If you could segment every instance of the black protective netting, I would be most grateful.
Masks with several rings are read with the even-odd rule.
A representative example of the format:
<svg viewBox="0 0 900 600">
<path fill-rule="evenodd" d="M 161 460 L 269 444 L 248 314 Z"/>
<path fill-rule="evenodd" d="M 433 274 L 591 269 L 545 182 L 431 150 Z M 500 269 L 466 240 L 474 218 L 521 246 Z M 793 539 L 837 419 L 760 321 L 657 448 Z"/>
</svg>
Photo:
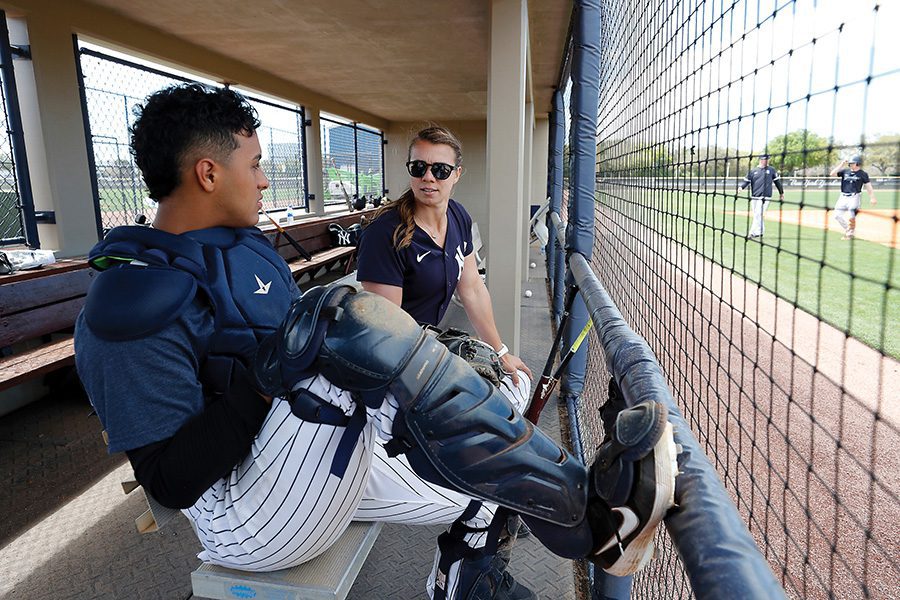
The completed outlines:
<svg viewBox="0 0 900 600">
<path fill-rule="evenodd" d="M 649 343 L 660 363 L 676 400 L 767 560 L 791 598 L 900 598 L 900 394 L 900 183 L 900 118 L 891 105 L 900 87 L 900 7 L 897 3 L 760 0 L 610 0 L 603 3 L 602 57 L 597 144 L 597 188 L 593 268 L 630 326 Z M 677 555 L 662 533 L 656 561 L 635 578 L 634 597 L 682 598 L 693 595 Z M 605 397 L 607 376 L 599 344 L 592 338 L 585 391 L 579 415 L 586 450 L 592 451 L 602 434 L 597 408 Z M 766 185 L 764 167 L 773 167 L 784 190 Z"/>
</svg>

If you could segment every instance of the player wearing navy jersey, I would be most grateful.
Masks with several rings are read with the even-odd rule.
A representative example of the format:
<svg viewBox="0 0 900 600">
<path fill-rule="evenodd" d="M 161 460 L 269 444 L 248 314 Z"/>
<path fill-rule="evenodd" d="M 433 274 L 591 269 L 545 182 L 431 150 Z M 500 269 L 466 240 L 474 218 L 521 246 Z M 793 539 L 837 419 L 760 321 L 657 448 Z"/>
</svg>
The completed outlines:
<svg viewBox="0 0 900 600">
<path fill-rule="evenodd" d="M 849 161 L 844 160 L 830 172 L 830 176 L 841 178 L 841 194 L 836 203 L 834 213 L 836 221 L 840 224 L 844 231 L 842 239 L 847 240 L 852 239 L 855 235 L 856 221 L 860 206 L 860 198 L 863 188 L 867 191 L 872 205 L 876 204 L 876 198 L 869 176 L 861 167 L 861 159 L 860 155 L 854 155 Z"/>
<path fill-rule="evenodd" d="M 752 224 L 748 236 L 749 238 L 762 237 L 764 233 L 764 215 L 773 194 L 773 184 L 779 190 L 780 200 L 784 199 L 783 187 L 777 171 L 768 165 L 769 154 L 762 154 L 759 158 L 759 166 L 751 170 L 744 179 L 739 188 L 743 190 L 749 185 L 751 189 Z"/>
<path fill-rule="evenodd" d="M 478 273 L 472 246 L 471 218 L 462 206 L 450 198 L 454 186 L 461 176 L 462 149 L 459 141 L 447 128 L 432 126 L 419 131 L 409 144 L 407 167 L 410 177 L 410 187 L 395 201 L 381 208 L 372 223 L 364 231 L 359 245 L 358 278 L 365 290 L 380 294 L 405 309 L 419 322 L 436 325 L 444 315 L 454 292 L 458 294 L 477 335 L 496 350 L 516 386 L 520 385 L 519 370 L 531 376 L 530 370 L 518 357 L 509 353 L 496 328 L 490 294 Z"/>
<path fill-rule="evenodd" d="M 522 409 L 398 307 L 378 295 L 343 286 L 313 289 L 301 296 L 284 261 L 255 226 L 267 180 L 261 169 L 256 112 L 236 91 L 189 84 L 158 91 L 139 109 L 132 133 L 133 153 L 152 197 L 160 201 L 153 227 L 116 227 L 90 252 L 90 264 L 99 271 L 75 327 L 76 364 L 84 386 L 108 435 L 110 452 L 125 451 L 143 488 L 164 506 L 182 509 L 198 537 L 201 560 L 242 570 L 267 571 L 295 566 L 324 552 L 354 519 L 454 526 L 439 538 L 435 563 L 426 588 L 434 599 L 527 599 L 536 597 L 506 574 L 507 554 L 498 505 L 523 515 L 542 544 L 563 557 L 587 558 L 615 575 L 633 573 L 652 556 L 654 530 L 673 501 L 676 448 L 663 405 L 649 401 L 627 410 L 613 403 L 615 383 L 602 417 L 610 420 L 595 464 L 587 467 L 521 418 Z"/>
</svg>

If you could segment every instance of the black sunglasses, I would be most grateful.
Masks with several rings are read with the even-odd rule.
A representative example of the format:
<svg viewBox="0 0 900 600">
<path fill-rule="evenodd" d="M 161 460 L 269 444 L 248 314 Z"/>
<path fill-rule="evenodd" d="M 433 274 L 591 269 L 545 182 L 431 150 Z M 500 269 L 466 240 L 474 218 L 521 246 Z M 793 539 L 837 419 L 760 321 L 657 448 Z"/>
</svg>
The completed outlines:
<svg viewBox="0 0 900 600">
<path fill-rule="evenodd" d="M 438 180 L 444 180 L 448 179 L 457 167 L 449 164 L 440 162 L 430 163 L 420 160 L 413 160 L 406 163 L 409 174 L 414 177 L 419 178 L 424 176 L 429 167 L 433 176 Z"/>
</svg>

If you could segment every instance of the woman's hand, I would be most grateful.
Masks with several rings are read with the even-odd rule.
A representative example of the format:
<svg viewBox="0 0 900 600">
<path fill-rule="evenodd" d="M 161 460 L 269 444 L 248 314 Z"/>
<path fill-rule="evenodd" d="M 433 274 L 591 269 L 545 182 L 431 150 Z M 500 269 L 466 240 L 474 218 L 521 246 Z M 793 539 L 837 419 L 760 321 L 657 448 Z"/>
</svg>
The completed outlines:
<svg viewBox="0 0 900 600">
<path fill-rule="evenodd" d="M 519 385 L 518 371 L 520 370 L 526 373 L 529 378 L 533 380 L 533 376 L 530 370 L 524 362 L 517 356 L 508 353 L 501 357 L 500 359 L 502 367 L 505 372 L 509 373 L 515 386 Z"/>
</svg>

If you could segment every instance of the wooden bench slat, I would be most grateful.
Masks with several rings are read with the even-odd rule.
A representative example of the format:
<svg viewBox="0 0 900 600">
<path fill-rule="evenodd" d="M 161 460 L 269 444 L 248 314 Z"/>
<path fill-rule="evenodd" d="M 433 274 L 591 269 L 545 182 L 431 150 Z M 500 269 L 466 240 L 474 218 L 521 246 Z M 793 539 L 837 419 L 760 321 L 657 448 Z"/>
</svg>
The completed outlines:
<svg viewBox="0 0 900 600">
<path fill-rule="evenodd" d="M 313 260 L 309 261 L 299 260 L 292 261 L 288 263 L 294 278 L 297 279 L 305 274 L 310 273 L 314 276 L 319 269 L 329 266 L 345 258 L 350 259 L 357 248 L 350 246 L 332 248 L 318 253 L 313 256 Z"/>
<path fill-rule="evenodd" d="M 44 374 L 65 366 L 74 365 L 74 341 L 71 336 L 33 349 L 0 359 L 0 389 L 5 389 L 27 380 Z"/>
<path fill-rule="evenodd" d="M 83 268 L 57 272 L 51 271 L 42 277 L 8 283 L 0 281 L 0 316 L 8 316 L 23 311 L 69 299 L 84 296 L 87 292 L 94 278 L 96 272 L 85 264 Z"/>
<path fill-rule="evenodd" d="M 371 218 L 376 209 L 362 211 L 334 216 L 319 217 L 306 219 L 294 224 L 284 226 L 285 230 L 308 252 L 313 253 L 329 248 L 331 244 L 328 228 L 332 223 L 337 223 L 344 227 L 348 227 L 354 224 L 358 224 L 363 217 Z M 297 258 L 298 254 L 283 235 L 273 228 L 266 228 L 264 231 L 279 253 L 284 259 L 290 262 Z"/>
<path fill-rule="evenodd" d="M 0 285 L 6 285 L 6 284 L 34 279 L 42 278 L 52 274 L 57 274 L 73 270 L 88 268 L 89 266 L 86 260 L 82 258 L 73 258 L 71 259 L 59 259 L 57 262 L 34 269 L 22 270 L 6 275 L 0 275 Z"/>
<path fill-rule="evenodd" d="M 66 330 L 72 327 L 78 314 L 85 303 L 85 297 L 79 297 L 35 310 L 19 312 L 13 315 L 0 317 L 0 347 L 14 344 L 26 340 L 37 338 L 47 334 Z"/>
</svg>

